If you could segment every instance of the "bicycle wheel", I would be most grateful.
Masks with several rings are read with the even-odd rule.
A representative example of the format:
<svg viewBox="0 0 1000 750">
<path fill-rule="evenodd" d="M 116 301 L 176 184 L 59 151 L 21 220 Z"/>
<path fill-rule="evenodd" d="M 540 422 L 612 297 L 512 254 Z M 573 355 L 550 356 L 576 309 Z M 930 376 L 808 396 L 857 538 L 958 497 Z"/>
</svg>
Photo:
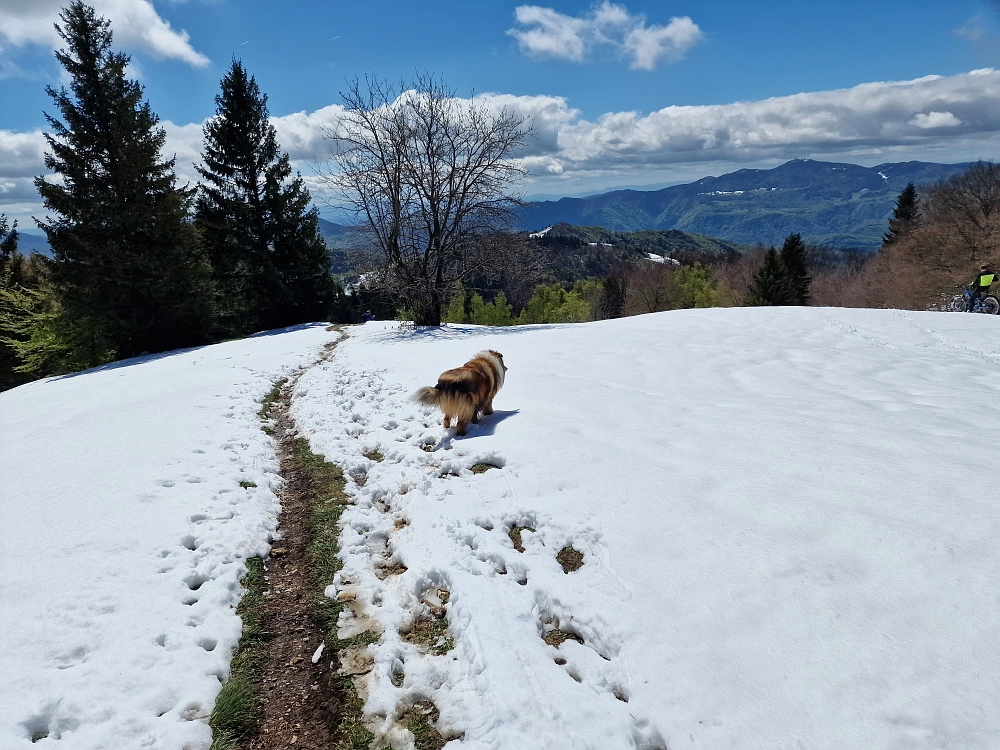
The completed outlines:
<svg viewBox="0 0 1000 750">
<path fill-rule="evenodd" d="M 967 303 L 963 295 L 956 295 L 952 297 L 949 305 L 949 309 L 954 312 L 963 312 L 967 311 Z"/>
<path fill-rule="evenodd" d="M 990 294 L 982 299 L 981 308 L 981 312 L 994 315 L 1000 313 L 1000 300 Z"/>
</svg>

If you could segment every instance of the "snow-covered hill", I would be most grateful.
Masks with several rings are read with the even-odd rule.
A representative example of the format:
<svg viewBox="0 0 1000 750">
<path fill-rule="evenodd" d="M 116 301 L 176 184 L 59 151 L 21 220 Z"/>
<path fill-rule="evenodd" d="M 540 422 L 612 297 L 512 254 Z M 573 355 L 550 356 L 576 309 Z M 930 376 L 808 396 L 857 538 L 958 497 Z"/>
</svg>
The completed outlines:
<svg viewBox="0 0 1000 750">
<path fill-rule="evenodd" d="M 337 336 L 315 326 L 206 347 L 135 359 L 75 375 L 32 383 L 0 394 L 0 519 L 6 560 L 0 586 L 0 749 L 54 746 L 66 750 L 207 748 L 212 736 L 206 723 L 241 630 L 234 610 L 246 556 L 266 553 L 279 508 L 273 490 L 277 466 L 271 440 L 261 432 L 257 412 L 273 381 L 314 360 L 321 345 Z"/>
<path fill-rule="evenodd" d="M 355 602 L 344 632 L 372 626 L 381 632 L 365 682 L 372 725 L 405 742 L 392 720 L 415 700 L 432 700 L 440 710 L 439 730 L 470 748 L 753 748 L 996 748 L 1000 739 L 1000 592 L 1000 508 L 992 494 L 995 450 L 989 428 L 1000 388 L 1000 321 L 986 316 L 833 309 L 719 309 L 682 311 L 584 325 L 414 331 L 377 323 L 354 329 L 329 360 L 305 372 L 291 412 L 315 449 L 346 467 L 355 503 L 343 515 L 343 570 L 327 592 Z M 238 630 L 231 611 L 241 559 L 266 544 L 275 508 L 268 484 L 273 445 L 257 430 L 254 402 L 280 372 L 307 360 L 333 335 L 318 328 L 232 343 L 0 393 L 3 517 L 10 563 L 2 585 L 0 674 L 15 676 L 0 685 L 0 746 L 23 747 L 43 723 L 64 748 L 123 747 L 122 736 L 163 748 L 198 747 L 208 739 L 203 723 Z M 484 347 L 499 349 L 510 368 L 493 415 L 457 439 L 409 395 Z M 444 606 L 449 638 L 434 655 L 402 637 L 415 621 Z M 566 545 L 583 552 L 583 568 L 566 574 L 555 557 Z M 259 484 L 252 492 L 238 487 L 243 475 Z M 518 528 L 523 553 L 507 534 Z M 501 468 L 472 473 L 483 462 Z"/>
</svg>

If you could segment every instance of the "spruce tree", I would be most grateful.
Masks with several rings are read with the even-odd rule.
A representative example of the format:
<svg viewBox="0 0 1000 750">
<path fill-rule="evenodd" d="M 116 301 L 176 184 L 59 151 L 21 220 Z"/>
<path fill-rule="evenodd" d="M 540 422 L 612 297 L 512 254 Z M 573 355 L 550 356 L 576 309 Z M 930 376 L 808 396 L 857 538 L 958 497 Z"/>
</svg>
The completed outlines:
<svg viewBox="0 0 1000 750">
<path fill-rule="evenodd" d="M 748 301 L 751 306 L 778 306 L 790 304 L 789 297 L 789 285 L 784 266 L 774 247 L 768 249 L 760 266 L 755 273 L 750 286 L 750 292 Z"/>
<path fill-rule="evenodd" d="M 889 221 L 889 231 L 883 235 L 883 248 L 893 244 L 916 224 L 919 219 L 916 190 L 913 183 L 909 183 L 898 197 L 892 217 Z"/>
<path fill-rule="evenodd" d="M 0 214 L 0 392 L 26 381 L 25 376 L 16 374 L 15 368 L 19 363 L 15 350 L 3 339 L 10 337 L 9 325 L 5 325 L 6 319 L 12 315 L 8 310 L 7 295 L 13 292 L 16 284 L 14 267 L 18 264 L 16 220 L 12 228 L 5 215 Z"/>
<path fill-rule="evenodd" d="M 16 220 L 11 227 L 6 216 L 0 213 L 0 274 L 8 269 L 17 251 L 18 240 L 17 225 Z"/>
<path fill-rule="evenodd" d="M 810 300 L 810 289 L 811 279 L 808 275 L 806 265 L 805 246 L 799 234 L 791 234 L 785 240 L 779 255 L 784 274 L 787 291 L 786 300 L 781 304 L 796 305 L 808 305 Z"/>
<path fill-rule="evenodd" d="M 225 332 L 236 335 L 325 318 L 337 298 L 336 286 L 330 275 L 329 253 L 318 230 L 318 211 L 309 208 L 310 196 L 299 174 L 292 178 L 288 155 L 281 152 L 268 117 L 267 98 L 239 61 L 234 61 L 221 83 L 221 93 L 216 96 L 217 114 L 204 126 L 204 166 L 197 169 L 205 180 L 196 202 L 196 220 L 212 265 Z"/>
<path fill-rule="evenodd" d="M 34 180 L 48 210 L 57 214 L 37 223 L 45 230 L 53 252 L 52 279 L 64 318 L 63 333 L 82 360 L 91 363 L 204 342 L 210 322 L 210 281 L 193 226 L 188 219 L 192 191 L 177 187 L 173 161 L 161 158 L 165 136 L 138 83 L 125 77 L 129 56 L 111 51 L 112 39 L 111 24 L 82 2 L 76 0 L 62 11 L 56 30 L 67 45 L 55 55 L 70 77 L 70 89 L 46 87 L 62 118 L 45 115 L 53 132 L 47 134 L 46 166 L 63 177 L 59 184 L 39 177 Z"/>
</svg>

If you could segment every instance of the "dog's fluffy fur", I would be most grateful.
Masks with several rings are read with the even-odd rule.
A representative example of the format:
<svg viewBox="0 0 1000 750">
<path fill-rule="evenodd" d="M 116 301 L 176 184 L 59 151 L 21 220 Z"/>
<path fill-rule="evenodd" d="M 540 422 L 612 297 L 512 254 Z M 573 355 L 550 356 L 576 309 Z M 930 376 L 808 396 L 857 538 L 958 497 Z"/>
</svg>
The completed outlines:
<svg viewBox="0 0 1000 750">
<path fill-rule="evenodd" d="M 480 414 L 489 415 L 493 413 L 492 403 L 493 399 L 502 386 L 507 368 L 504 364 L 502 354 L 493 350 L 480 352 L 462 367 L 442 372 L 435 387 L 423 387 L 414 394 L 414 400 L 425 405 L 438 407 L 444 414 L 443 426 L 449 429 L 453 415 L 456 419 L 457 435 L 465 435 L 468 422 L 477 422 Z"/>
</svg>

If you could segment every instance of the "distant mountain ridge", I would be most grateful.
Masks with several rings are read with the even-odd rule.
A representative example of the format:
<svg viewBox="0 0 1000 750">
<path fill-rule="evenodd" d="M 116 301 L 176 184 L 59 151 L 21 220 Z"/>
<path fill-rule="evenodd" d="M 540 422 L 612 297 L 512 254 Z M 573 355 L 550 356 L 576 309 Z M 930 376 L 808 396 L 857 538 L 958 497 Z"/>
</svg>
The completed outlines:
<svg viewBox="0 0 1000 750">
<path fill-rule="evenodd" d="M 340 247 L 352 247 L 360 242 L 356 229 L 319 218 L 318 227 L 321 235 L 329 247 L 333 248 Z M 18 250 L 25 255 L 35 252 L 51 257 L 52 253 L 47 239 L 44 235 L 26 232 L 18 228 Z"/>
<path fill-rule="evenodd" d="M 18 251 L 24 255 L 28 255 L 35 252 L 51 258 L 52 253 L 46 236 L 22 231 L 19 227 L 18 230 Z"/>
<path fill-rule="evenodd" d="M 533 232 L 558 223 L 599 226 L 615 231 L 633 231 L 651 229 L 674 229 L 744 244 L 779 245 L 788 234 L 800 233 L 806 241 L 840 247 L 872 249 L 879 245 L 899 193 L 911 182 L 919 186 L 944 179 L 967 169 L 971 164 L 942 164 L 919 162 L 888 163 L 869 168 L 853 164 L 797 159 L 768 170 L 748 169 L 653 191 L 619 190 L 592 196 L 531 203 L 519 212 L 519 227 Z"/>
</svg>

